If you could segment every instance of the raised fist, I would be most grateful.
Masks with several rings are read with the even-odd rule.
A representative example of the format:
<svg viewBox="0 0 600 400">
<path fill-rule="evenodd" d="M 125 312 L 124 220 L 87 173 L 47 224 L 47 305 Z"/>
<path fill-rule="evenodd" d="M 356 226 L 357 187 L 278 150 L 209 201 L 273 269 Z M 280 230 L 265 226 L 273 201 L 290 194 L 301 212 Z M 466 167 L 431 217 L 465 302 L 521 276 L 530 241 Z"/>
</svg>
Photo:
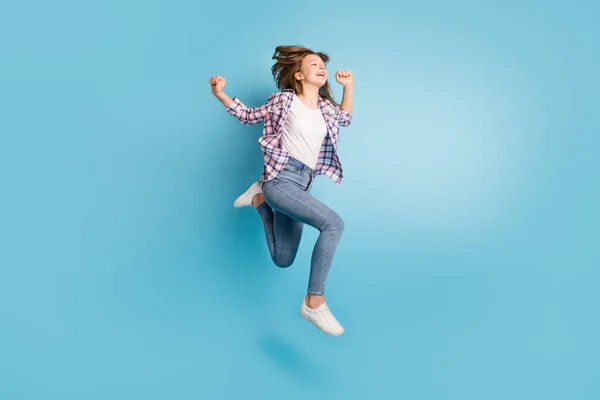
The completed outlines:
<svg viewBox="0 0 600 400">
<path fill-rule="evenodd" d="M 225 78 L 219 76 L 215 76 L 211 78 L 210 77 L 209 82 L 213 95 L 216 95 L 222 93 L 224 89 L 226 81 Z"/>
</svg>

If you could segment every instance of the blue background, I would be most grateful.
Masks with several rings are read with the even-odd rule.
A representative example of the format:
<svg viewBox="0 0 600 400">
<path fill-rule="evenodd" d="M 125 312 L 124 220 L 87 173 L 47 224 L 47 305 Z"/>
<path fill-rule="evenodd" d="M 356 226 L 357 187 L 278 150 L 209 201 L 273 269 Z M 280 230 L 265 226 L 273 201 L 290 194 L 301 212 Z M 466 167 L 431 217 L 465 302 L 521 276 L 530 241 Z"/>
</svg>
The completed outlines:
<svg viewBox="0 0 600 400">
<path fill-rule="evenodd" d="M 129 1 L 82 2 L 61 0 L 2 3 L 0 12 L 0 400 L 33 399 L 574 399 L 600 399 L 599 191 L 599 6 L 593 1 L 495 1 L 353 2 Z M 341 338 L 327 337 L 299 317 L 298 309 L 307 284 L 310 253 L 318 232 L 307 228 L 295 266 L 283 271 L 270 262 L 259 218 L 253 208 L 233 209 L 233 200 L 260 175 L 262 160 L 257 141 L 262 126 L 244 127 L 211 95 L 207 79 L 216 74 L 227 78 L 226 92 L 252 106 L 261 105 L 275 89 L 269 69 L 274 48 L 281 44 L 300 44 L 331 54 L 330 72 L 350 68 L 356 77 L 353 125 L 342 131 L 339 151 L 345 170 L 345 183 L 339 187 L 324 177 L 317 180 L 313 193 L 345 218 L 346 228 L 328 281 L 327 300 L 347 331 Z M 338 101 L 342 87 L 332 81 Z"/>
</svg>

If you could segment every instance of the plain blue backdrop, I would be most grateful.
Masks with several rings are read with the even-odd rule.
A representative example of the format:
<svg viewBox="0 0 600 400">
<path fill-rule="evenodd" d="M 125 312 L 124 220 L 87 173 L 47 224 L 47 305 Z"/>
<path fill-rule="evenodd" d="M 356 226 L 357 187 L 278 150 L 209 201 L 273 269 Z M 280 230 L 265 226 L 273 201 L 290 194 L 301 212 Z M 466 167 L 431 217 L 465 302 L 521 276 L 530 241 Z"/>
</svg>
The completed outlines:
<svg viewBox="0 0 600 400">
<path fill-rule="evenodd" d="M 1 3 L 0 17 L 0 399 L 276 399 L 595 400 L 600 398 L 599 192 L 599 6 L 593 1 L 431 1 L 404 3 L 377 0 L 362 2 L 172 1 L 37 1 Z M 241 126 L 211 94 L 207 79 L 216 74 L 227 78 L 226 92 L 252 106 L 261 105 L 275 89 L 270 72 L 274 48 L 281 44 L 301 44 L 330 54 L 329 70 L 351 69 L 356 79 L 353 125 L 342 130 L 339 152 L 346 176 L 341 187 L 320 176 L 312 192 L 344 217 L 346 228 L 328 280 L 327 300 L 347 332 L 337 339 L 324 335 L 297 315 L 307 285 L 310 254 L 318 232 L 307 228 L 295 265 L 283 271 L 270 262 L 258 214 L 251 208 L 233 209 L 233 200 L 260 176 L 262 158 L 257 141 L 263 126 Z M 332 80 L 335 96 L 341 100 L 341 87 Z"/>
</svg>

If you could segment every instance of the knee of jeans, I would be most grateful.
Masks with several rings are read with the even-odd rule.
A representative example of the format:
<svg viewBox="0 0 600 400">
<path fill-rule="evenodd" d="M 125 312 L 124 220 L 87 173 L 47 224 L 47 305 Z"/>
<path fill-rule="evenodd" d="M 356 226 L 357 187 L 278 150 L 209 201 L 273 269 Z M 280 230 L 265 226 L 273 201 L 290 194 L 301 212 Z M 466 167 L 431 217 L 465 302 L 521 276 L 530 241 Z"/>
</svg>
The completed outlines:
<svg viewBox="0 0 600 400">
<path fill-rule="evenodd" d="M 344 230 L 345 224 L 343 219 L 336 213 L 334 213 L 327 221 L 325 225 L 322 230 L 332 230 L 341 232 Z"/>
<path fill-rule="evenodd" d="M 291 257 L 287 256 L 289 257 L 275 257 L 274 256 L 273 261 L 277 267 L 282 268 L 286 268 L 290 267 L 293 263 L 295 259 L 295 256 Z"/>
</svg>

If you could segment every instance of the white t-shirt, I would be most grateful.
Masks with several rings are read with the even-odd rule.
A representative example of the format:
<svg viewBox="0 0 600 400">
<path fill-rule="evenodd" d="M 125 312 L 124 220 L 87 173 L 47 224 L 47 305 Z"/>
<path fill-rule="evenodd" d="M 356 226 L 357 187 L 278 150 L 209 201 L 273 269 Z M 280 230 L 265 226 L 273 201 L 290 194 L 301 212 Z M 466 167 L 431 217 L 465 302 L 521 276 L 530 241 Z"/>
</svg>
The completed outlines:
<svg viewBox="0 0 600 400">
<path fill-rule="evenodd" d="M 281 144 L 283 149 L 287 151 L 292 157 L 300 161 L 309 167 L 315 170 L 323 141 L 327 133 L 326 123 L 321 113 L 320 109 L 314 110 L 304 105 L 295 94 L 290 109 L 282 129 Z"/>
</svg>

